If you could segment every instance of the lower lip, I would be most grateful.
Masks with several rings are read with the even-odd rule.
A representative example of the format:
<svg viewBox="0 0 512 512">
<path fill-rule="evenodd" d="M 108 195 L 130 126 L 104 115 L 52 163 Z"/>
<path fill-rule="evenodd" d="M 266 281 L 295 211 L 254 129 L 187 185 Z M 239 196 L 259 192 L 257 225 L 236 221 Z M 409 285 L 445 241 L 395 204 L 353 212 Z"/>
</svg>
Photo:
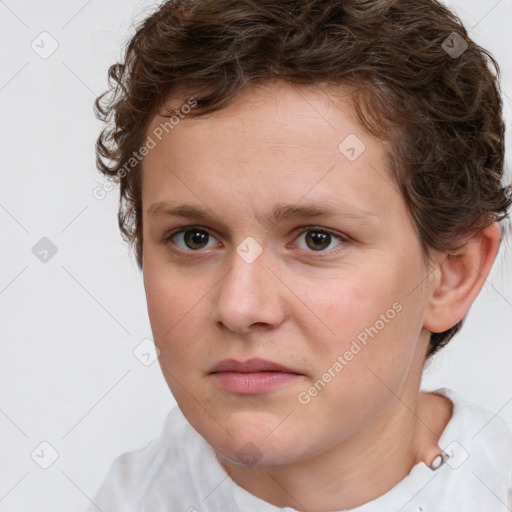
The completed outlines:
<svg viewBox="0 0 512 512">
<path fill-rule="evenodd" d="M 262 372 L 246 373 L 242 372 L 229 372 L 219 372 L 212 374 L 221 388 L 228 392 L 242 394 L 257 394 L 267 392 L 298 379 L 301 375 L 291 373 L 266 371 Z"/>
</svg>

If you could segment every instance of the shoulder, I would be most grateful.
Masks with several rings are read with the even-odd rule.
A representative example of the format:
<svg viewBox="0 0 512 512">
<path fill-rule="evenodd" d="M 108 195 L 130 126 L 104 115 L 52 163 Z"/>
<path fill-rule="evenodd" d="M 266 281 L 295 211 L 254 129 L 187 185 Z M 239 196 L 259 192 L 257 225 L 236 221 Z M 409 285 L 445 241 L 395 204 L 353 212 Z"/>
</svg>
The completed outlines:
<svg viewBox="0 0 512 512">
<path fill-rule="evenodd" d="M 149 443 L 146 447 L 125 453 L 117 457 L 111 465 L 106 478 L 92 501 L 89 512 L 135 512 L 147 510 L 166 510 L 170 505 L 175 510 L 189 510 L 195 507 L 200 510 L 216 510 L 231 502 L 232 486 L 223 486 L 223 496 L 213 495 L 212 500 L 216 508 L 208 509 L 204 499 L 228 476 L 216 459 L 214 450 L 210 446 L 190 424 L 176 404 L 170 411 L 164 423 L 160 436 Z"/>
<path fill-rule="evenodd" d="M 112 462 L 105 478 L 94 498 L 89 511 L 97 512 L 98 508 L 104 512 L 110 512 L 122 510 L 128 512 L 138 510 L 138 504 L 146 492 L 146 488 L 150 485 L 152 477 L 156 474 L 164 461 L 169 459 L 169 452 L 172 448 L 172 443 L 181 445 L 180 419 L 176 405 L 170 412 L 166 420 L 161 434 L 158 438 L 154 439 L 143 448 L 123 453 Z"/>
</svg>

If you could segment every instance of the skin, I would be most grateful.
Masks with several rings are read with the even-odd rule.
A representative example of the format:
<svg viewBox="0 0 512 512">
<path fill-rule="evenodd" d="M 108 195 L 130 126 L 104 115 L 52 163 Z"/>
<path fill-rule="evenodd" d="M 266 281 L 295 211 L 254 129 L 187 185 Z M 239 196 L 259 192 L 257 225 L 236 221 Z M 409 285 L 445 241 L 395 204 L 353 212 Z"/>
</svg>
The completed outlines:
<svg viewBox="0 0 512 512">
<path fill-rule="evenodd" d="M 452 403 L 442 396 L 419 391 L 430 333 L 448 329 L 464 316 L 479 291 L 496 255 L 500 234 L 496 223 L 480 233 L 458 256 L 437 255 L 427 265 L 406 206 L 386 168 L 386 143 L 372 137 L 356 122 L 350 102 L 336 99 L 320 86 L 305 88 L 276 82 L 264 87 L 245 89 L 229 107 L 204 117 L 182 119 L 145 157 L 143 167 L 143 266 L 149 316 L 163 374 L 184 416 L 215 450 L 220 464 L 240 487 L 277 506 L 313 511 L 337 510 L 356 507 L 380 496 L 400 482 L 419 461 L 428 464 L 441 451 L 437 442 L 452 414 Z M 244 361 L 254 356 L 286 365 L 302 375 L 285 385 L 260 395 L 233 394 L 220 389 L 209 370 L 225 357 Z M 298 395 L 310 388 L 365 329 L 373 325 L 397 302 L 402 308 L 307 405 L 299 402 Z M 349 216 L 290 219 L 273 224 L 263 220 L 279 204 L 306 204 L 368 212 L 365 219 Z M 160 201 L 208 209 L 209 220 L 147 214 L 153 204 Z M 348 134 L 355 134 L 367 148 L 353 163 L 337 149 Z M 235 251 L 248 235 L 257 241 L 263 252 L 250 264 Z M 185 225 L 198 227 L 207 234 L 203 243 L 194 246 L 184 232 L 166 241 L 166 234 Z M 259 457 L 254 465 L 244 465 L 236 453 L 249 442 Z M 319 229 L 299 230 L 314 225 L 335 232 L 324 245 L 306 237 Z M 166 119 L 154 116 L 148 134 Z M 184 99 L 168 101 L 177 108 Z"/>
</svg>

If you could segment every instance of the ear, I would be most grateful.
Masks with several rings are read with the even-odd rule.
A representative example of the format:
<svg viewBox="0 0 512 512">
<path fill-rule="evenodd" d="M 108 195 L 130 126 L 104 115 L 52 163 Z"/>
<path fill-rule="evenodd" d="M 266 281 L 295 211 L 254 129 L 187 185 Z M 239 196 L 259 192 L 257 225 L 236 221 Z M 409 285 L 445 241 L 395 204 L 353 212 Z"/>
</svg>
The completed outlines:
<svg viewBox="0 0 512 512">
<path fill-rule="evenodd" d="M 501 229 L 498 223 L 494 223 L 477 232 L 456 254 L 443 254 L 439 259 L 430 284 L 431 291 L 425 313 L 423 327 L 433 333 L 443 332 L 451 328 L 464 317 L 481 290 L 489 274 L 497 254 L 501 238 Z"/>
</svg>

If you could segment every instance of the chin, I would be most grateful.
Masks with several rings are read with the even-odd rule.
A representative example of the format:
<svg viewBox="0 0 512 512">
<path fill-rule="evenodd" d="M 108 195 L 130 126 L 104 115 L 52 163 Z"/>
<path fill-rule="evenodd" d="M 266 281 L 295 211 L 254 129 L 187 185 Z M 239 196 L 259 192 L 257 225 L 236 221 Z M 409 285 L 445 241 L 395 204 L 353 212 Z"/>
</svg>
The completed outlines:
<svg viewBox="0 0 512 512">
<path fill-rule="evenodd" d="M 310 446 L 301 446 L 305 441 L 304 435 L 284 427 L 278 432 L 281 427 L 276 428 L 279 422 L 274 421 L 271 429 L 269 425 L 264 429 L 259 429 L 255 426 L 248 431 L 247 425 L 250 420 L 246 419 L 245 427 L 238 425 L 234 427 L 230 425 L 219 435 L 210 436 L 200 433 L 218 454 L 220 458 L 241 466 L 248 467 L 285 465 L 299 462 L 311 456 L 314 449 Z"/>
<path fill-rule="evenodd" d="M 289 452 L 285 447 L 281 447 L 279 451 L 264 445 L 249 442 L 239 448 L 238 446 L 230 446 L 214 447 L 217 454 L 217 458 L 221 461 L 225 460 L 240 467 L 264 467 L 281 466 L 295 463 L 300 461 L 301 459 L 297 452 L 297 447 L 291 447 Z"/>
</svg>

